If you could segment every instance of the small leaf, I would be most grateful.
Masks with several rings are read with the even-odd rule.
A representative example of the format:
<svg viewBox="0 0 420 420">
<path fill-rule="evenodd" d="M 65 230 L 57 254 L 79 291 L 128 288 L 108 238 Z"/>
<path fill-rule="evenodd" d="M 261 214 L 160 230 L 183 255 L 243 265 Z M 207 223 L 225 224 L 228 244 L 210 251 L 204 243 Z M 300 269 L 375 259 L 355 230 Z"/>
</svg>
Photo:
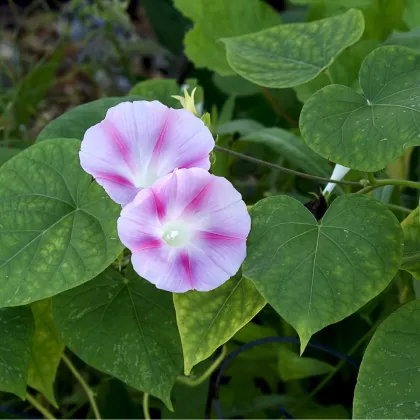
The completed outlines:
<svg viewBox="0 0 420 420">
<path fill-rule="evenodd" d="M 178 327 L 180 332 L 184 356 L 185 375 L 189 375 L 193 366 L 209 357 L 217 348 L 228 341 L 234 334 L 254 317 L 262 308 L 266 304 L 264 300 L 249 280 L 237 275 L 223 285 L 209 292 L 204 293 L 195 291 L 179 294 L 174 294 L 174 298 Z"/>
<path fill-rule="evenodd" d="M 280 377 L 282 381 L 298 380 L 314 376 L 322 375 L 331 372 L 335 368 L 327 363 L 314 358 L 302 357 L 297 354 L 286 346 L 282 345 L 279 350 L 278 368 Z"/>
<path fill-rule="evenodd" d="M 254 95 L 260 93 L 260 87 L 255 84 L 251 83 L 245 79 L 237 75 L 227 76 L 222 76 L 217 73 L 213 73 L 213 82 L 219 90 L 229 96 L 234 95 L 240 97 L 244 96 L 249 96 Z"/>
<path fill-rule="evenodd" d="M 280 88 L 297 86 L 312 80 L 332 63 L 339 53 L 359 40 L 363 33 L 364 27 L 363 15 L 360 11 L 352 9 L 344 14 L 313 22 L 281 25 L 255 33 L 233 38 L 223 38 L 227 51 L 227 59 L 230 65 L 238 74 L 256 84 L 267 87 Z"/>
<path fill-rule="evenodd" d="M 15 308 L 6 308 L 0 309 L 1 340 L 0 343 L 0 391 L 10 392 L 15 394 L 23 399 L 25 398 L 28 371 L 31 355 L 32 338 L 34 333 L 34 323 L 31 311 L 29 307 L 23 306 Z"/>
<path fill-rule="evenodd" d="M 160 398 L 171 409 L 170 391 L 182 369 L 182 352 L 171 294 L 161 290 L 138 276 L 130 268 L 126 278 L 112 269 L 108 269 L 90 282 L 61 294 L 53 297 L 53 319 L 66 345 L 83 360 L 94 367 L 119 379 L 135 388 Z"/>
<path fill-rule="evenodd" d="M 418 350 L 420 346 L 420 300 L 414 300 L 403 306 L 389 316 L 377 329 L 365 352 L 358 376 L 353 405 L 353 418 L 388 419 L 417 418 L 420 410 L 420 354 Z"/>
<path fill-rule="evenodd" d="M 59 337 L 52 320 L 51 305 L 51 299 L 36 302 L 31 305 L 33 315 L 35 322 L 35 334 L 33 338 L 32 355 L 29 368 L 28 385 L 42 393 L 48 400 L 52 404 L 56 407 L 58 407 L 55 399 L 53 385 L 55 380 L 57 369 L 59 365 L 64 347 Z"/>
<path fill-rule="evenodd" d="M 63 114 L 49 123 L 41 132 L 37 137 L 36 142 L 40 142 L 48 139 L 65 138 L 73 138 L 82 140 L 87 129 L 103 120 L 108 109 L 122 102 L 129 101 L 142 100 L 143 98 L 139 96 L 129 96 L 125 97 L 113 97 L 96 100 L 79 106 Z"/>
<path fill-rule="evenodd" d="M 94 277 L 114 261 L 123 248 L 117 237 L 116 221 L 121 208 L 109 199 L 101 187 L 91 181 L 91 177 L 80 166 L 78 154 L 80 147 L 80 141 L 73 139 L 55 139 L 35 145 L 23 151 L 0 167 L 0 194 L 2 198 L 0 209 L 0 307 L 21 305 L 49 297 L 85 282 Z"/>
<path fill-rule="evenodd" d="M 243 275 L 252 280 L 259 291 L 280 315 L 297 330 L 301 340 L 302 352 L 313 334 L 326 326 L 339 321 L 352 314 L 385 289 L 399 268 L 402 255 L 403 236 L 401 227 L 395 217 L 385 205 L 367 196 L 352 194 L 335 199 L 319 224 L 301 203 L 288 196 L 277 196 L 264 199 L 254 205 L 251 212 L 252 228 L 248 243 L 248 254 L 243 266 Z"/>
<path fill-rule="evenodd" d="M 331 168 L 326 160 L 322 158 L 311 150 L 301 139 L 290 132 L 279 128 L 267 128 L 262 130 L 250 133 L 239 139 L 242 141 L 248 141 L 254 143 L 258 143 L 266 145 L 300 169 L 306 172 L 321 176 L 329 177 L 331 172 Z"/>
<path fill-rule="evenodd" d="M 375 50 L 363 61 L 359 76 L 360 83 L 364 96 L 348 87 L 339 85 L 330 85 L 317 92 L 305 103 L 300 118 L 300 126 L 304 141 L 317 153 L 325 158 L 353 169 L 364 171 L 378 171 L 403 154 L 406 148 L 420 144 L 420 86 L 418 82 L 420 75 L 420 53 L 405 47 L 397 46 L 384 46 Z"/>
<path fill-rule="evenodd" d="M 420 51 L 420 26 L 408 32 L 394 32 L 384 43 L 384 45 L 398 45 L 408 47 Z M 420 12 L 420 7 L 419 8 L 419 14 Z"/>
<path fill-rule="evenodd" d="M 242 0 L 200 0 L 174 0 L 174 6 L 195 23 L 194 28 L 187 33 L 184 41 L 186 54 L 196 67 L 206 67 L 224 76 L 235 74 L 227 62 L 223 45 L 219 40 L 223 37 L 231 37 L 241 35 L 271 27 L 280 23 L 280 17 L 271 7 L 259 0 L 248 0 L 245 8 Z"/>
<path fill-rule="evenodd" d="M 217 134 L 221 135 L 238 133 L 244 135 L 258 131 L 263 130 L 264 126 L 256 121 L 248 119 L 236 119 L 238 120 L 233 120 L 220 125 L 217 130 Z"/>
</svg>

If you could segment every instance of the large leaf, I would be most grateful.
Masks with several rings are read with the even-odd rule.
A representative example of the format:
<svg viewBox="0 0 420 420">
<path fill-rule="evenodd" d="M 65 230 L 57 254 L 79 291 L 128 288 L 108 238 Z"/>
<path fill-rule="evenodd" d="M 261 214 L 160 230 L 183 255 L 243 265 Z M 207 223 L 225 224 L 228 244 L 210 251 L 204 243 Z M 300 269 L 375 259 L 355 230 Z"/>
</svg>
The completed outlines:
<svg viewBox="0 0 420 420">
<path fill-rule="evenodd" d="M 230 65 L 239 75 L 261 86 L 280 88 L 298 86 L 313 79 L 331 64 L 339 53 L 359 40 L 363 33 L 364 27 L 363 14 L 359 11 L 353 9 L 343 14 L 314 22 L 282 25 L 259 32 L 238 37 L 223 39 L 227 50 L 227 58 Z"/>
<path fill-rule="evenodd" d="M 280 154 L 284 158 L 303 171 L 317 175 L 329 177 L 331 169 L 327 161 L 312 151 L 301 139 L 290 132 L 279 128 L 267 128 L 262 130 L 250 133 L 241 138 L 240 140 L 263 144 Z"/>
<path fill-rule="evenodd" d="M 339 321 L 356 311 L 385 288 L 399 268 L 403 249 L 403 233 L 398 221 L 385 205 L 367 196 L 353 195 L 340 196 L 334 201 L 320 222 L 299 202 L 289 196 L 278 196 L 264 199 L 254 205 L 251 212 L 252 226 L 247 255 L 243 268 L 243 275 L 252 280 L 259 291 L 281 316 L 296 329 L 300 337 L 302 351 L 313 334 L 326 326 Z"/>
<path fill-rule="evenodd" d="M 125 278 L 112 269 L 108 269 L 89 283 L 61 294 L 53 298 L 53 318 L 65 344 L 84 361 L 98 369 L 107 373 L 138 389 L 162 399 L 168 407 L 171 407 L 170 393 L 173 385 L 182 368 L 182 352 L 171 294 L 160 290 L 138 276 L 130 269 Z"/>
<path fill-rule="evenodd" d="M 174 0 L 174 4 L 181 12 L 195 23 L 194 28 L 187 33 L 184 41 L 186 54 L 196 67 L 206 67 L 223 75 L 235 74 L 227 63 L 223 45 L 219 40 L 223 37 L 232 37 L 245 34 L 274 26 L 280 24 L 280 16 L 266 4 L 259 0 L 247 0 L 245 8 L 243 0 Z"/>
<path fill-rule="evenodd" d="M 113 97 L 96 100 L 79 106 L 63 114 L 49 123 L 41 132 L 36 139 L 37 142 L 43 141 L 48 139 L 63 138 L 75 138 L 81 140 L 83 139 L 84 134 L 88 128 L 100 122 L 105 116 L 108 109 L 122 102 L 129 101 L 142 100 L 143 98 L 139 96 L 128 96 L 126 97 Z"/>
<path fill-rule="evenodd" d="M 316 152 L 326 158 L 351 168 L 363 171 L 378 171 L 398 157 L 402 155 L 407 147 L 420 144 L 420 87 L 418 83 L 420 75 L 420 53 L 402 46 L 385 46 L 375 50 L 363 61 L 359 76 L 360 83 L 364 96 L 348 87 L 339 85 L 330 85 L 315 93 L 304 105 L 300 119 L 300 126 L 304 140 Z"/>
<path fill-rule="evenodd" d="M 174 300 L 178 325 L 181 337 L 184 356 L 184 369 L 187 376 L 190 372 L 194 365 L 207 358 L 220 346 L 229 340 L 234 334 L 254 317 L 262 308 L 266 304 L 264 300 L 249 280 L 237 275 L 220 287 L 207 293 L 192 291 L 182 294 L 174 294 Z"/>
<path fill-rule="evenodd" d="M 379 327 L 375 333 L 365 352 L 359 373 L 355 393 L 353 409 L 353 417 L 375 419 L 418 418 L 420 410 L 420 354 L 418 350 L 420 346 L 420 300 L 415 300 L 408 303 L 389 316 Z"/>
<path fill-rule="evenodd" d="M 26 390 L 28 370 L 31 357 L 31 351 L 32 339 L 34 332 L 34 322 L 30 308 L 25 306 L 14 308 L 6 308 L 0 309 L 1 338 L 0 343 L 0 391 L 4 391 L 12 393 L 24 398 L 26 394 Z"/>
<path fill-rule="evenodd" d="M 51 296 L 88 281 L 102 271 L 116 258 L 123 248 L 117 237 L 116 220 L 120 212 L 120 207 L 109 199 L 101 187 L 91 181 L 91 177 L 81 169 L 78 156 L 80 141 L 73 139 L 57 139 L 35 145 L 23 151 L 0 167 L 0 195 L 2 199 L 0 206 L 0 307 L 21 305 Z"/>
<path fill-rule="evenodd" d="M 29 368 L 28 385 L 42 393 L 53 405 L 57 407 L 57 403 L 55 399 L 53 386 L 55 379 L 58 366 L 60 362 L 64 346 L 59 337 L 52 320 L 51 305 L 51 298 L 31 304 L 32 311 L 35 322 L 35 333 L 33 339 L 31 362 Z"/>
</svg>

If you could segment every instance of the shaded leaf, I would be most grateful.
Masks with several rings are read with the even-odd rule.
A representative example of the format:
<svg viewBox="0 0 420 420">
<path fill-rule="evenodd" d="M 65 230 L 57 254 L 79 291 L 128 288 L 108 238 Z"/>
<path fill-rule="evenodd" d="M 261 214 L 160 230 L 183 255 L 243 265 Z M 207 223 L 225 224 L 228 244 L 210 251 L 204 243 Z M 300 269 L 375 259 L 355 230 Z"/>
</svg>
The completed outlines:
<svg viewBox="0 0 420 420">
<path fill-rule="evenodd" d="M 342 196 L 334 200 L 322 220 L 318 224 L 310 212 L 300 203 L 291 197 L 277 196 L 264 199 L 254 205 L 251 212 L 252 228 L 248 246 L 248 254 L 243 266 L 243 275 L 252 280 L 256 287 L 278 313 L 297 330 L 301 340 L 302 351 L 313 334 L 326 326 L 341 320 L 358 310 L 371 299 L 384 290 L 399 268 L 402 255 L 403 235 L 398 221 L 385 205 L 367 196 L 353 195 Z"/>
<path fill-rule="evenodd" d="M 158 289 L 153 285 L 140 277 L 130 268 L 125 278 L 111 268 L 107 270 L 88 283 L 53 297 L 53 318 L 64 342 L 73 352 L 88 364 L 119 379 L 135 388 L 160 398 L 171 409 L 170 392 L 182 368 L 182 352 L 171 294 Z"/>
<path fill-rule="evenodd" d="M 402 269 L 411 273 L 415 278 L 420 280 L 420 223 L 419 208 L 416 208 L 401 224 L 403 228 L 404 236 L 404 255 L 401 267 Z"/>
<path fill-rule="evenodd" d="M 385 419 L 408 418 L 417 418 L 420 410 L 420 355 L 418 351 L 420 344 L 420 300 L 414 300 L 403 306 L 389 316 L 377 329 L 364 354 L 358 377 L 353 404 L 353 418 Z"/>
<path fill-rule="evenodd" d="M 0 309 L 1 340 L 0 345 L 0 391 L 10 392 L 24 399 L 26 394 L 26 388 L 28 371 L 31 355 L 32 338 L 34 333 L 34 323 L 31 311 L 29 307 L 23 306 L 15 308 L 6 308 Z"/>
<path fill-rule="evenodd" d="M 120 207 L 108 198 L 101 187 L 91 181 L 91 176 L 84 172 L 80 166 L 78 154 L 80 147 L 80 141 L 73 139 L 57 139 L 35 145 L 23 151 L 0 168 L 0 193 L 2 200 L 0 207 L 1 224 L 0 229 L 0 306 L 15 306 L 46 298 L 90 280 L 113 262 L 123 248 L 117 237 L 116 220 L 120 212 Z"/>
</svg>

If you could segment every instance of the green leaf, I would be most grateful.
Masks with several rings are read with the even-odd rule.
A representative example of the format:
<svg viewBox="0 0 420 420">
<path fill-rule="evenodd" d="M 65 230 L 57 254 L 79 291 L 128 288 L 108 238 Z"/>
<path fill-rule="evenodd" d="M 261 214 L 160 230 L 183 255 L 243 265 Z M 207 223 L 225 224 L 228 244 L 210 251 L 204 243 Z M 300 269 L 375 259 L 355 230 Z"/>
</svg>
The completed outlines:
<svg viewBox="0 0 420 420">
<path fill-rule="evenodd" d="M 319 224 L 313 216 L 301 203 L 288 196 L 277 196 L 264 199 L 255 204 L 251 212 L 252 228 L 248 243 L 248 254 L 243 266 L 243 275 L 252 280 L 259 291 L 279 314 L 296 329 L 300 337 L 302 351 L 314 333 L 329 325 L 339 321 L 352 314 L 385 289 L 399 268 L 403 250 L 403 236 L 401 227 L 395 217 L 385 205 L 367 196 L 351 194 L 342 196 L 334 200 Z"/>
<path fill-rule="evenodd" d="M 36 302 L 31 305 L 33 315 L 35 322 L 35 334 L 33 338 L 31 362 L 29 368 L 28 385 L 42 393 L 52 405 L 59 408 L 55 399 L 53 385 L 55 380 L 57 369 L 59 365 L 64 347 L 59 337 L 52 320 L 51 305 L 51 299 Z"/>
<path fill-rule="evenodd" d="M 404 255 L 401 267 L 402 269 L 411 273 L 416 279 L 420 280 L 420 223 L 419 208 L 416 208 L 402 223 L 404 235 Z"/>
<path fill-rule="evenodd" d="M 327 363 L 314 358 L 302 357 L 297 354 L 288 347 L 283 345 L 279 350 L 278 368 L 280 377 L 282 381 L 298 380 L 314 376 L 322 375 L 331 372 L 335 368 Z"/>
<path fill-rule="evenodd" d="M 420 26 L 408 32 L 395 32 L 382 44 L 387 45 L 399 45 L 411 48 L 416 50 L 420 50 Z M 420 7 L 419 11 L 420 14 Z"/>
<path fill-rule="evenodd" d="M 265 301 L 254 287 L 250 281 L 237 274 L 220 287 L 206 293 L 192 291 L 182 294 L 174 294 L 174 298 L 178 327 L 180 332 L 184 357 L 184 366 L 185 374 L 189 375 L 193 366 L 209 357 L 217 348 L 228 341 L 234 334 L 254 317 L 265 305 Z"/>
<path fill-rule="evenodd" d="M 264 127 L 263 125 L 256 121 L 248 119 L 236 119 L 238 120 L 233 120 L 220 125 L 217 130 L 217 134 L 221 135 L 238 133 L 244 135 L 258 131 L 262 130 Z"/>
<path fill-rule="evenodd" d="M 80 147 L 80 141 L 73 139 L 55 139 L 35 145 L 23 151 L 0 167 L 0 193 L 2 200 L 0 207 L 0 307 L 20 305 L 49 297 L 90 280 L 112 263 L 123 248 L 117 237 L 116 221 L 121 207 L 110 200 L 101 187 L 91 181 L 91 177 L 80 166 L 78 154 Z"/>
<path fill-rule="evenodd" d="M 297 86 L 312 80 L 332 63 L 339 53 L 359 40 L 363 33 L 364 27 L 363 14 L 359 11 L 353 9 L 343 14 L 314 22 L 282 25 L 259 32 L 234 38 L 223 38 L 227 51 L 227 58 L 230 65 L 239 75 L 259 85 L 268 87 L 281 88 Z"/>
<path fill-rule="evenodd" d="M 410 29 L 415 29 L 419 27 L 420 25 L 420 3 L 416 0 L 405 0 L 405 7 L 404 11 L 403 16 L 404 21 Z"/>
<path fill-rule="evenodd" d="M 13 157 L 21 151 L 20 149 L 8 148 L 1 147 L 0 150 L 0 166 Z"/>
<path fill-rule="evenodd" d="M 420 410 L 420 354 L 418 350 L 420 346 L 420 300 L 414 300 L 401 307 L 387 318 L 377 329 L 365 352 L 358 376 L 354 399 L 353 412 L 353 418 L 385 419 L 408 418 L 417 418 Z"/>
<path fill-rule="evenodd" d="M 14 308 L 6 308 L 0 309 L 1 340 L 0 345 L 0 391 L 13 393 L 24 399 L 26 394 L 27 377 L 31 354 L 32 339 L 34 332 L 34 323 L 30 308 L 25 306 Z"/>
<path fill-rule="evenodd" d="M 237 75 L 227 76 L 222 76 L 217 73 L 213 73 L 213 82 L 219 90 L 229 96 L 231 95 L 242 96 L 249 96 L 254 95 L 260 93 L 260 88 L 256 85 Z"/>
<path fill-rule="evenodd" d="M 279 128 L 268 128 L 245 135 L 239 140 L 266 145 L 300 169 L 308 173 L 322 176 L 329 177 L 331 172 L 331 168 L 326 160 L 322 158 L 311 150 L 301 139 L 290 132 Z"/>
<path fill-rule="evenodd" d="M 300 118 L 300 126 L 304 141 L 316 152 L 325 158 L 353 169 L 364 171 L 378 171 L 403 154 L 406 148 L 420 144 L 420 87 L 418 83 L 420 75 L 420 53 L 405 47 L 397 46 L 384 46 L 375 50 L 363 61 L 359 76 L 360 83 L 364 96 L 350 88 L 339 85 L 328 86 L 317 92 L 305 103 Z"/>
<path fill-rule="evenodd" d="M 184 40 L 186 54 L 196 67 L 206 67 L 223 75 L 235 74 L 227 63 L 223 45 L 219 40 L 223 37 L 232 37 L 257 31 L 280 24 L 280 17 L 271 7 L 259 0 L 248 0 L 245 8 L 242 0 L 174 0 L 175 7 L 195 23 L 194 28 L 188 32 Z"/>
<path fill-rule="evenodd" d="M 83 360 L 94 367 L 119 379 L 135 388 L 162 399 L 171 410 L 170 392 L 182 368 L 182 352 L 171 294 L 161 290 L 138 276 L 130 269 L 125 278 L 112 269 L 108 269 L 90 282 L 79 287 L 53 297 L 53 319 L 66 345 Z"/>
<path fill-rule="evenodd" d="M 36 142 L 44 141 L 48 139 L 63 138 L 73 138 L 82 140 L 87 129 L 103 120 L 108 109 L 122 102 L 129 101 L 142 100 L 143 98 L 139 96 L 128 96 L 126 97 L 113 97 L 96 100 L 79 106 L 63 114 L 46 125 L 37 138 Z"/>
<path fill-rule="evenodd" d="M 178 100 L 171 97 L 171 95 L 178 95 L 182 96 L 184 95 L 182 90 L 175 79 L 152 79 L 150 80 L 143 81 L 137 84 L 131 89 L 130 94 L 139 96 L 146 100 L 150 101 L 157 100 L 166 105 L 177 109 L 182 108 L 181 104 Z M 185 86 L 190 94 L 193 88 L 198 87 L 195 96 L 195 103 L 198 104 L 203 102 L 203 91 L 198 85 L 196 79 L 187 79 L 185 82 Z"/>
</svg>

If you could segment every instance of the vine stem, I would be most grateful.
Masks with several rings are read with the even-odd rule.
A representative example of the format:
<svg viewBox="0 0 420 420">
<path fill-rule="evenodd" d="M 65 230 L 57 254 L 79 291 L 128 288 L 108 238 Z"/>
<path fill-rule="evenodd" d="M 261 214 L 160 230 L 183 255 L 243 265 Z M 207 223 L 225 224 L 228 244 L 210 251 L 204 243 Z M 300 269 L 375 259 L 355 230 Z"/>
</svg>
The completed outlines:
<svg viewBox="0 0 420 420">
<path fill-rule="evenodd" d="M 45 419 L 56 419 L 56 418 L 52 413 L 36 400 L 36 398 L 29 393 L 27 393 L 26 398 L 31 405 L 38 411 L 42 414 Z"/>
<path fill-rule="evenodd" d="M 222 349 L 220 354 L 212 364 L 200 377 L 193 379 L 189 377 L 183 376 L 178 377 L 177 380 L 179 382 L 192 387 L 198 386 L 211 376 L 214 371 L 218 368 L 223 361 L 226 356 L 227 352 L 226 346 L 222 346 Z"/>
<path fill-rule="evenodd" d="M 401 186 L 409 188 L 420 189 L 420 183 L 412 181 L 400 179 L 387 179 L 379 180 L 374 178 L 373 174 L 368 174 L 368 178 L 370 185 L 363 188 L 356 193 L 359 194 L 365 194 L 370 192 L 378 188 L 383 187 L 389 185 Z"/>
<path fill-rule="evenodd" d="M 215 150 L 252 162 L 260 165 L 265 166 L 287 173 L 304 178 L 327 183 L 330 182 L 345 185 L 349 185 L 361 187 L 363 185 L 359 182 L 345 181 L 339 180 L 335 180 L 327 178 L 317 176 L 304 173 L 287 168 L 281 166 L 273 163 L 264 161 L 247 155 L 224 148 L 220 146 L 216 145 Z"/>
<path fill-rule="evenodd" d="M 145 420 L 151 420 L 151 418 L 149 408 L 149 395 L 148 393 L 144 393 L 143 398 L 143 411 Z"/>
<path fill-rule="evenodd" d="M 68 357 L 63 353 L 62 359 L 83 388 L 88 398 L 94 414 L 96 420 L 101 420 L 101 416 L 94 396 L 94 392 L 80 374 L 75 367 Z"/>
</svg>

